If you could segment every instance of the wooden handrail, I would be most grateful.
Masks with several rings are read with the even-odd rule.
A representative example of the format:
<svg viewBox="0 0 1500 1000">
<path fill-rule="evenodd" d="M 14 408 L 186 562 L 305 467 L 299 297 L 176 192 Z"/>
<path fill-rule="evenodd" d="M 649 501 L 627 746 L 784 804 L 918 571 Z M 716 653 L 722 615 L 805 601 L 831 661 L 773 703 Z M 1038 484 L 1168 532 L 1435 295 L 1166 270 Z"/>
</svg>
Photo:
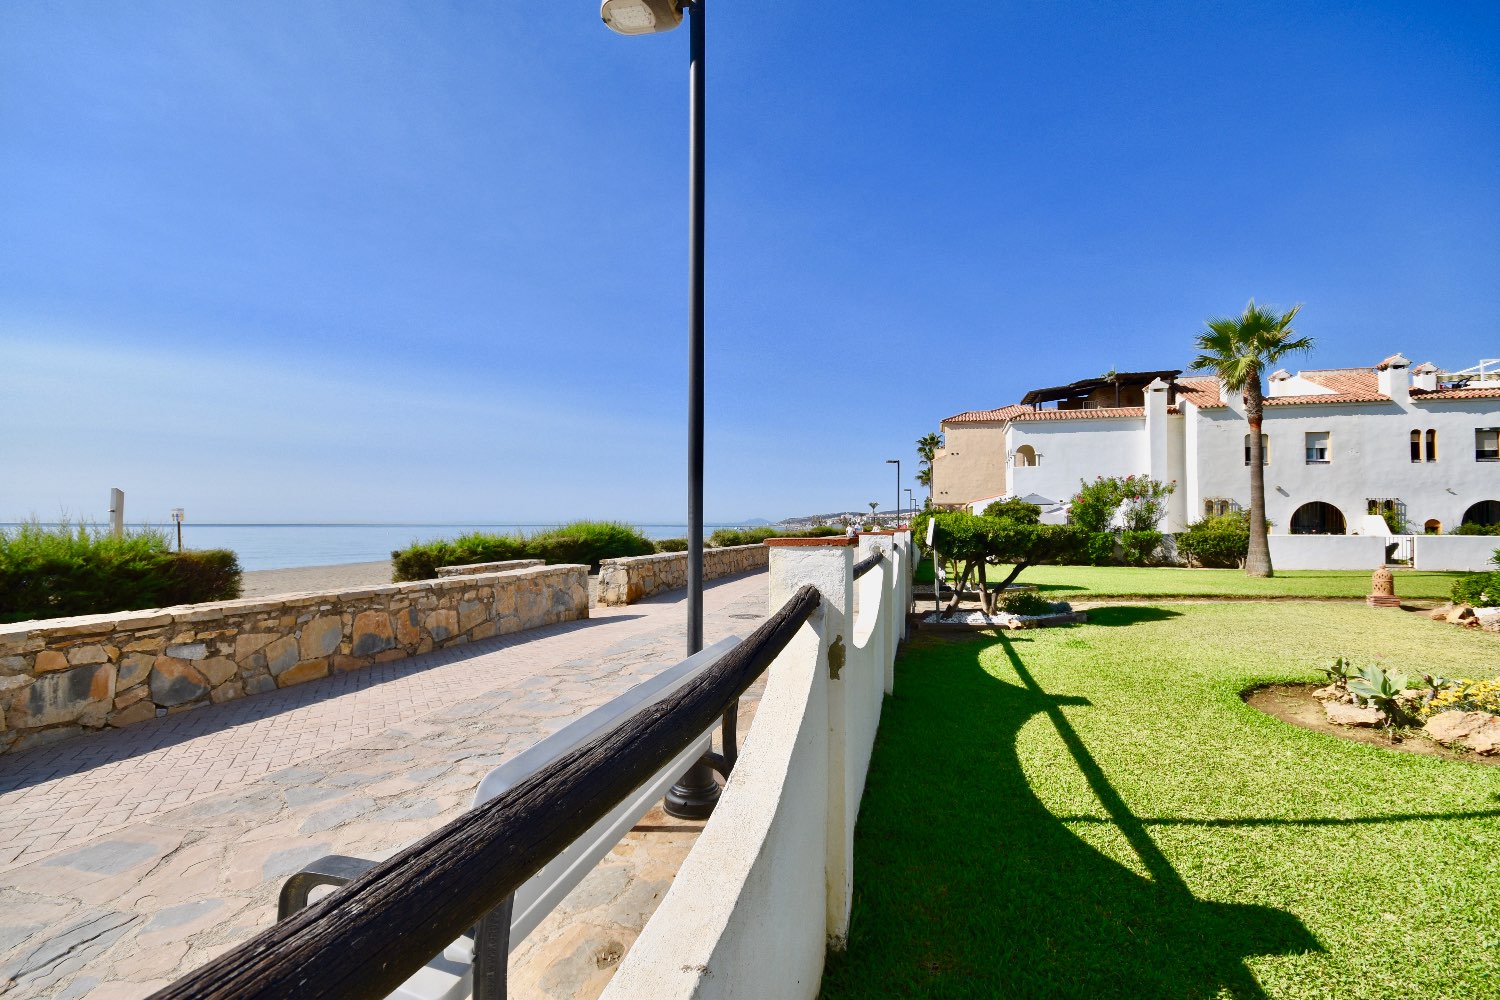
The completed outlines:
<svg viewBox="0 0 1500 1000">
<path fill-rule="evenodd" d="M 512 893 L 517 887 L 708 729 L 780 653 L 821 602 L 818 591 L 806 585 L 743 642 L 695 680 L 486 803 L 474 808 L 315 904 L 277 924 L 154 994 L 155 1000 L 283 1000 L 288 997 L 383 998 Z"/>
<path fill-rule="evenodd" d="M 864 559 L 854 564 L 852 572 L 853 579 L 858 579 L 878 565 L 884 556 L 881 551 L 877 550 Z"/>
</svg>

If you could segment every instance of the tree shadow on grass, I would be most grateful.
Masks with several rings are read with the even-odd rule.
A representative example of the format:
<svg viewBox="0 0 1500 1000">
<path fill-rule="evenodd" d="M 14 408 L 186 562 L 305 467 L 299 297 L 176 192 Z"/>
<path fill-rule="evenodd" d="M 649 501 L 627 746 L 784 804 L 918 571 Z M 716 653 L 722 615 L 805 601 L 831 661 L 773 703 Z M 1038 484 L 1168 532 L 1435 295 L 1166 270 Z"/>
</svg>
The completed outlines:
<svg viewBox="0 0 1500 1000">
<path fill-rule="evenodd" d="M 913 650 L 886 710 L 856 835 L 855 904 L 847 953 L 831 955 L 822 998 L 886 997 L 1260 997 L 1265 995 L 1244 961 L 1248 956 L 1321 950 L 1317 940 L 1294 915 L 1273 908 L 1199 900 L 1172 867 L 1067 720 L 1060 706 L 1088 704 L 1087 699 L 1049 694 L 1039 687 L 1016 650 L 1026 639 L 999 638 L 1022 684 L 1006 683 L 984 672 L 977 659 L 988 643 Z M 1038 714 L 1046 716 L 1113 823 L 1149 875 L 1142 876 L 1101 853 L 1072 833 L 1032 792 L 1014 745 L 1021 726 Z"/>
<path fill-rule="evenodd" d="M 1136 625 L 1141 623 L 1162 621 L 1181 616 L 1181 612 L 1159 607 L 1148 606 L 1116 605 L 1091 608 L 1087 611 L 1088 624 L 1107 627 Z"/>
</svg>

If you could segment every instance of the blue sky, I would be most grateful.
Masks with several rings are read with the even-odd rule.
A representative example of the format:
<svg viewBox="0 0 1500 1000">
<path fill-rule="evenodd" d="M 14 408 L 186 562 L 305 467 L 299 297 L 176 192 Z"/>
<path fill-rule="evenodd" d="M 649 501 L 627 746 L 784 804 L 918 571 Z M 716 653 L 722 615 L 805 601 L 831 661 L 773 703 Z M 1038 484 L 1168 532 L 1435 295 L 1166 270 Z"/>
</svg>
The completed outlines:
<svg viewBox="0 0 1500 1000">
<path fill-rule="evenodd" d="M 103 518 L 109 486 L 126 489 L 131 519 L 164 520 L 175 505 L 199 521 L 550 521 L 584 515 L 681 522 L 685 514 L 686 32 L 626 39 L 607 32 L 588 1 L 541 4 L 8 3 L 0 7 L 0 520 L 61 512 Z M 764 4 L 709 2 L 707 519 L 784 516 L 892 503 L 894 456 L 914 490 L 914 440 L 951 412 L 1012 402 L 1027 389 L 1119 370 L 1181 367 L 1205 318 L 1258 301 L 1305 305 L 1298 328 L 1319 342 L 1303 368 L 1372 363 L 1394 351 L 1457 368 L 1500 353 L 1494 317 L 1500 256 L 1500 9 L 1491 4 L 1126 5 L 969 3 Z"/>
</svg>

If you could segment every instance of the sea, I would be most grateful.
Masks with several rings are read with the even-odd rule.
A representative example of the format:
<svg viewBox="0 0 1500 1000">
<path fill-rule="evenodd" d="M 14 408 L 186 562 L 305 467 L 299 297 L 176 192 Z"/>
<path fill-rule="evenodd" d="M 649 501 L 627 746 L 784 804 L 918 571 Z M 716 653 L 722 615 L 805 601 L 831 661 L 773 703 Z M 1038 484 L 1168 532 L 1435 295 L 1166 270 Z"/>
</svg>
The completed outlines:
<svg viewBox="0 0 1500 1000">
<path fill-rule="evenodd" d="M 475 530 L 488 533 L 530 535 L 559 525 L 555 524 L 509 524 L 505 523 L 461 524 L 223 524 L 183 522 L 181 539 L 185 548 L 226 548 L 237 552 L 242 570 L 251 571 L 389 560 L 392 551 L 414 542 L 452 538 Z M 635 524 L 636 528 L 652 540 L 687 536 L 686 524 Z M 705 536 L 720 527 L 742 527 L 737 524 L 705 524 Z M 175 525 L 156 526 L 163 531 L 175 542 Z M 0 528 L 10 528 L 16 525 L 0 523 Z"/>
</svg>

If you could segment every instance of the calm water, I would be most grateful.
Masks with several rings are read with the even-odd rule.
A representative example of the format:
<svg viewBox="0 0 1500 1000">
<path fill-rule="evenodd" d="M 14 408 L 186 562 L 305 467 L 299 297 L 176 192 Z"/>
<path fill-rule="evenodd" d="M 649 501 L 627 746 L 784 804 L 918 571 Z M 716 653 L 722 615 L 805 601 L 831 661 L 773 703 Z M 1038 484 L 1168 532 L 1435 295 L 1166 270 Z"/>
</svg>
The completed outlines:
<svg viewBox="0 0 1500 1000">
<path fill-rule="evenodd" d="M 391 552 L 416 540 L 451 538 L 470 531 L 531 534 L 557 525 L 551 524 L 454 524 L 432 525 L 389 524 L 183 524 L 183 543 L 186 548 L 227 548 L 236 552 L 245 571 L 364 562 L 389 559 Z M 635 526 L 651 539 L 686 536 L 686 524 L 640 524 Z M 732 525 L 705 525 L 706 532 Z M 173 538 L 174 525 L 162 528 Z"/>
</svg>

